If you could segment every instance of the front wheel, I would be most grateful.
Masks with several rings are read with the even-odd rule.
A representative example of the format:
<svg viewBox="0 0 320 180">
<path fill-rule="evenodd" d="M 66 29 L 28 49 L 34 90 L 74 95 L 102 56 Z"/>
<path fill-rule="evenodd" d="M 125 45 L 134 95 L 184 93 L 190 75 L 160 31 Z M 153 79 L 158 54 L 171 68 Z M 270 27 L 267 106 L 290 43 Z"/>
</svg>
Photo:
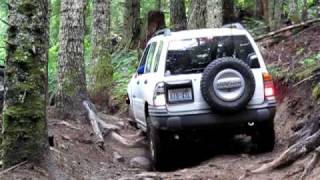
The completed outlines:
<svg viewBox="0 0 320 180">
<path fill-rule="evenodd" d="M 160 170 L 165 170 L 166 166 L 167 154 L 167 150 L 168 150 L 166 146 L 167 145 L 166 138 L 163 132 L 160 131 L 162 130 L 157 129 L 153 126 L 151 124 L 149 116 L 147 119 L 147 130 L 149 147 L 151 162 L 152 160 L 152 166 L 154 170 L 157 170 L 162 171 Z"/>
</svg>

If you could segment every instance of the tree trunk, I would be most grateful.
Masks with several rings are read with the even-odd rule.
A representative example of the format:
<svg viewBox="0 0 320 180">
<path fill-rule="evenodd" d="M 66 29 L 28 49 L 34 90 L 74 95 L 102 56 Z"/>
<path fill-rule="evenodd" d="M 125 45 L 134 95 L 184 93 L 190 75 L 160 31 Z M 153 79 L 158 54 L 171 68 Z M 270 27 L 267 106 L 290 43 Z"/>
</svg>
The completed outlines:
<svg viewBox="0 0 320 180">
<path fill-rule="evenodd" d="M 60 28 L 59 33 L 60 41 L 60 45 L 58 63 L 58 76 L 57 83 L 56 106 L 56 114 L 59 119 L 74 119 L 83 118 L 86 112 L 82 104 L 82 102 L 87 96 L 86 82 L 84 60 L 84 50 L 85 16 L 86 0 L 61 0 L 60 21 Z"/>
<path fill-rule="evenodd" d="M 3 138 L 2 140 L 3 162 L 5 168 L 26 160 L 38 163 L 44 158 L 44 153 L 47 147 L 46 114 L 47 84 L 48 44 L 49 44 L 48 35 L 49 27 L 48 4 L 48 0 L 31 0 L 27 1 L 21 0 L 8 0 L 10 6 L 9 11 L 8 20 L 10 25 L 8 29 L 8 37 L 7 54 L 5 76 L 5 103 L 3 115 Z"/>
<path fill-rule="evenodd" d="M 269 5 L 268 7 L 269 1 L 267 0 L 261 0 L 261 2 L 263 10 L 263 17 L 266 22 L 270 21 L 269 20 Z"/>
<path fill-rule="evenodd" d="M 140 35 L 141 22 L 140 21 L 140 0 L 125 0 L 125 4 L 124 21 L 124 33 L 123 35 L 125 43 L 129 43 L 131 48 L 136 48 L 139 41 Z"/>
<path fill-rule="evenodd" d="M 288 8 L 289 6 L 289 18 L 291 21 L 291 22 L 295 24 L 295 23 L 299 23 L 300 22 L 300 18 L 298 14 L 297 1 L 298 0 L 289 0 L 288 4 L 289 2 Z"/>
<path fill-rule="evenodd" d="M 185 6 L 185 1 L 183 0 L 170 0 L 170 17 L 171 25 L 174 30 L 183 30 L 187 28 L 187 20 Z"/>
<path fill-rule="evenodd" d="M 161 11 L 162 5 L 162 4 L 161 0 L 156 0 L 155 8 L 157 11 Z"/>
<path fill-rule="evenodd" d="M 308 9 L 307 0 L 303 0 L 302 3 L 302 8 L 301 17 L 301 21 L 306 21 L 308 18 Z"/>
<path fill-rule="evenodd" d="M 165 16 L 163 12 L 157 11 L 149 11 L 147 21 L 142 29 L 140 44 L 140 48 L 144 49 L 148 41 L 151 39 L 155 32 L 166 27 L 165 20 Z"/>
<path fill-rule="evenodd" d="M 93 14 L 92 37 L 92 67 L 91 71 L 92 79 L 90 87 L 92 87 L 92 95 L 96 102 L 100 105 L 105 106 L 109 106 L 108 105 L 112 83 L 112 79 L 113 71 L 111 59 L 110 54 L 109 27 L 108 20 L 110 20 L 110 12 L 108 0 L 93 0 Z"/>
<path fill-rule="evenodd" d="M 278 29 L 281 27 L 281 19 L 283 3 L 283 0 L 272 0 L 270 1 L 269 2 L 269 26 L 271 31 Z"/>
<path fill-rule="evenodd" d="M 255 0 L 254 15 L 254 16 L 258 18 L 262 18 L 264 16 L 263 13 L 263 5 L 262 0 Z"/>
<path fill-rule="evenodd" d="M 188 28 L 189 29 L 196 29 L 205 28 L 206 26 L 207 8 L 206 10 L 207 0 L 191 0 L 191 2 L 189 10 Z"/>
<path fill-rule="evenodd" d="M 207 0 L 207 18 L 206 27 L 209 28 L 217 28 L 222 26 L 223 24 L 223 4 L 222 0 Z"/>
<path fill-rule="evenodd" d="M 236 21 L 235 13 L 235 9 L 234 0 L 223 0 L 223 19 L 223 23 L 225 24 L 232 23 Z M 222 0 L 219 0 L 221 1 L 222 1 Z"/>
</svg>

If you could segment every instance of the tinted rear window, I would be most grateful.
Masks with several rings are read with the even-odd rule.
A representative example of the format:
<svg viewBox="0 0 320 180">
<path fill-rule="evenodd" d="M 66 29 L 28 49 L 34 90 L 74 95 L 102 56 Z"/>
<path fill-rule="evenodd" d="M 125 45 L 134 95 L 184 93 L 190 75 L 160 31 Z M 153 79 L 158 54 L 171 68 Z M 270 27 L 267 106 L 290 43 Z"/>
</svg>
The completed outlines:
<svg viewBox="0 0 320 180">
<path fill-rule="evenodd" d="M 206 37 L 190 39 L 176 40 L 169 43 L 167 58 L 166 63 L 166 73 L 173 75 L 180 74 L 199 73 L 203 71 L 209 63 L 218 58 L 225 57 L 235 57 L 242 60 L 248 64 L 249 59 L 249 55 L 253 54 L 254 50 L 246 36 L 220 36 L 218 37 Z"/>
</svg>

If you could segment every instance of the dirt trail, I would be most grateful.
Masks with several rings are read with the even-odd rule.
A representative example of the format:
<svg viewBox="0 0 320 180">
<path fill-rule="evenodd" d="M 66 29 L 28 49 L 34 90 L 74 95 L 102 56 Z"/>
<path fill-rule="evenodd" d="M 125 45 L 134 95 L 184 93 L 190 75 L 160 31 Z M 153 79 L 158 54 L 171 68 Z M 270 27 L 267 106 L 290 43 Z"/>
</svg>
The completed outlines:
<svg viewBox="0 0 320 180">
<path fill-rule="evenodd" d="M 266 162 L 271 160 L 287 147 L 288 143 L 288 138 L 291 132 L 290 129 L 294 122 L 307 117 L 312 108 L 309 104 L 308 86 L 303 88 L 289 92 L 279 105 L 277 115 L 275 120 L 277 135 L 276 149 L 272 152 L 264 154 L 254 154 L 246 153 L 249 144 L 234 141 L 230 147 L 230 143 L 227 147 L 224 143 L 216 145 L 224 146 L 217 152 L 213 146 L 212 151 L 208 153 L 204 155 L 199 150 L 206 147 L 186 148 L 181 150 L 188 152 L 184 162 L 175 167 L 177 169 L 171 172 L 149 172 L 144 169 L 131 167 L 129 162 L 133 157 L 140 156 L 146 156 L 147 152 L 145 145 L 137 148 L 128 148 L 121 145 L 106 136 L 105 141 L 105 151 L 101 151 L 94 145 L 93 136 L 89 124 L 68 121 L 74 128 L 59 123 L 61 120 L 49 119 L 49 124 L 50 134 L 53 134 L 55 138 L 55 146 L 51 150 L 51 154 L 54 162 L 59 171 L 56 175 L 57 179 L 84 179 L 142 179 L 146 178 L 157 179 L 216 179 L 227 180 L 237 179 L 248 169 L 253 169 Z M 48 172 L 40 168 L 27 164 L 12 171 L 0 177 L 0 179 L 23 179 L 26 177 L 33 179 L 48 179 L 53 172 Z M 291 166 L 268 173 L 251 176 L 245 179 L 297 179 L 302 172 L 304 159 Z M 136 130 L 129 125 L 123 118 L 125 126 L 122 133 L 133 134 Z M 310 177 L 313 179 L 318 179 L 320 174 L 320 168 L 317 168 Z M 113 155 L 115 151 L 124 157 L 117 161 Z M 111 120 L 105 120 L 110 123 Z"/>
</svg>

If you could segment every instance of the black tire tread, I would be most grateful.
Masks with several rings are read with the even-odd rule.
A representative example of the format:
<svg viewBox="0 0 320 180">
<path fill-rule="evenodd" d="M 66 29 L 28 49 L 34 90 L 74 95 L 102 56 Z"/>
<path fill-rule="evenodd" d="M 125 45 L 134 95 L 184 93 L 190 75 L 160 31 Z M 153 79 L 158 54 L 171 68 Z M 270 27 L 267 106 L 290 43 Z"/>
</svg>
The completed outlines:
<svg viewBox="0 0 320 180">
<path fill-rule="evenodd" d="M 246 63 L 241 60 L 235 58 L 229 57 L 223 57 L 225 58 L 220 58 L 215 60 L 207 66 L 208 67 L 204 70 L 200 86 L 203 97 L 207 103 L 211 106 L 214 111 L 222 113 L 238 111 L 245 107 L 251 99 L 254 93 L 255 89 L 255 79 L 253 74 L 250 68 Z M 251 79 L 254 88 L 250 90 L 249 96 L 245 102 L 241 103 L 240 107 L 231 108 L 225 107 L 219 107 L 210 96 L 210 92 L 208 89 L 211 84 L 206 83 L 205 79 L 209 77 L 212 72 L 211 72 L 216 66 L 220 66 L 221 64 L 232 63 L 237 63 L 244 68 L 249 72 L 249 79 Z"/>
</svg>

